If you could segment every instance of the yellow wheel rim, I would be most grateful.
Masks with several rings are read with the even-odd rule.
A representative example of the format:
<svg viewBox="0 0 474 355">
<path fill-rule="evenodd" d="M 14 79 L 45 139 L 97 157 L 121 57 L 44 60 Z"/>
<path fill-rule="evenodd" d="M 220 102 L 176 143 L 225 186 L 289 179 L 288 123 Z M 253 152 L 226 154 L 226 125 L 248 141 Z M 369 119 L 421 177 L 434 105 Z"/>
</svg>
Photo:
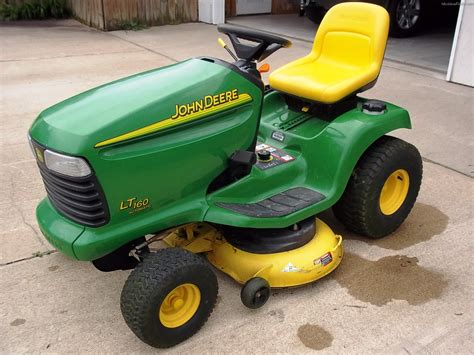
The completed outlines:
<svg viewBox="0 0 474 355">
<path fill-rule="evenodd" d="M 385 215 L 392 215 L 401 207 L 405 200 L 408 193 L 409 187 L 409 176 L 406 170 L 402 169 L 398 169 L 389 176 L 385 182 L 380 194 L 380 199 L 379 203 L 381 212 Z"/>
<path fill-rule="evenodd" d="M 199 306 L 201 300 L 201 296 L 199 288 L 193 284 L 187 283 L 179 286 L 174 289 L 166 296 L 159 309 L 159 320 L 166 328 L 176 328 L 183 325 L 193 317 Z"/>
</svg>

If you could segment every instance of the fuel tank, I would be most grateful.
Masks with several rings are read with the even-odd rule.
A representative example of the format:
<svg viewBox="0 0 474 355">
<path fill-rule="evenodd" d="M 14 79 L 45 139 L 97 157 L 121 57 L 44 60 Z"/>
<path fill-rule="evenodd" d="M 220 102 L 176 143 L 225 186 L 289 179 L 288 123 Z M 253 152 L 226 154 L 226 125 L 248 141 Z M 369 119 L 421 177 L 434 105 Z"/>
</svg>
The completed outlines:
<svg viewBox="0 0 474 355">
<path fill-rule="evenodd" d="M 122 235 L 115 243 L 125 242 L 138 236 L 182 223 L 201 220 L 207 208 L 206 191 L 211 182 L 227 168 L 229 158 L 236 150 L 245 150 L 252 146 L 257 132 L 263 93 L 261 87 L 229 64 L 221 61 L 205 58 L 197 58 L 178 63 L 170 66 L 134 75 L 93 89 L 66 100 L 43 111 L 33 124 L 29 132 L 33 143 L 44 149 L 70 156 L 82 157 L 87 161 L 97 182 L 101 187 L 108 209 L 107 222 L 95 228 L 94 234 L 99 234 L 114 225 L 115 236 Z"/>
</svg>

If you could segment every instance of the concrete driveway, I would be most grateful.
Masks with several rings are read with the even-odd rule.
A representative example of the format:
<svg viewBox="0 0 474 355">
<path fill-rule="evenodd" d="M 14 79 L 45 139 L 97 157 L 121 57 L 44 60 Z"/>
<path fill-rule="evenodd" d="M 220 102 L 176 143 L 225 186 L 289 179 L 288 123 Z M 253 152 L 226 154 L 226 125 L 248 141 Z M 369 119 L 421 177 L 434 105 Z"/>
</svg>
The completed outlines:
<svg viewBox="0 0 474 355">
<path fill-rule="evenodd" d="M 315 351 L 356 353 L 371 352 L 408 353 L 470 353 L 474 348 L 472 337 L 474 329 L 472 240 L 473 228 L 473 146 L 473 90 L 409 71 L 401 71 L 387 60 L 377 86 L 363 95 L 393 102 L 410 110 L 415 128 L 411 131 L 399 131 L 397 135 L 418 146 L 424 158 L 424 181 L 417 204 L 406 222 L 396 233 L 382 240 L 372 241 L 360 238 L 344 230 L 328 212 L 321 217 L 345 238 L 345 258 L 337 272 L 312 285 L 297 289 L 275 291 L 267 306 L 254 312 L 241 306 L 238 285 L 219 273 L 219 302 L 209 321 L 197 335 L 169 351 L 174 353 L 225 352 L 287 352 L 298 353 Z M 0 352 L 151 352 L 155 350 L 142 343 L 129 331 L 120 314 L 119 296 L 128 272 L 99 273 L 90 264 L 73 261 L 56 252 L 42 237 L 34 217 L 35 206 L 46 194 L 27 143 L 27 130 L 40 111 L 57 102 L 87 89 L 118 78 L 194 56 L 207 55 L 228 59 L 226 53 L 214 42 L 218 36 L 215 27 L 203 24 L 189 24 L 151 28 L 143 31 L 102 33 L 88 28 L 72 20 L 3 24 L 0 30 L 0 75 L 1 89 L 0 124 L 0 189 L 3 202 L 0 206 Z M 296 41 L 292 49 L 279 51 L 268 61 L 274 68 L 307 52 L 310 44 Z"/>
</svg>

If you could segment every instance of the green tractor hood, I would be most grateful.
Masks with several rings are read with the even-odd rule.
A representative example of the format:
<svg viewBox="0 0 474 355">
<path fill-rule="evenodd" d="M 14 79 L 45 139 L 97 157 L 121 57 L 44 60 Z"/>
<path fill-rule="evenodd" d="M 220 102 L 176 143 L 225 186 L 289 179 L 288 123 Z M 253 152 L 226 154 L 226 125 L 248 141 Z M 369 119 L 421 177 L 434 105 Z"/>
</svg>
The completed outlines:
<svg viewBox="0 0 474 355">
<path fill-rule="evenodd" d="M 49 197 L 38 206 L 38 220 L 44 235 L 58 248 L 67 254 L 82 260 L 97 258 L 138 237 L 184 223 L 202 220 L 208 208 L 207 195 L 209 186 L 227 167 L 229 158 L 234 152 L 249 149 L 254 143 L 260 116 L 263 93 L 262 88 L 229 64 L 215 59 L 194 59 L 129 77 L 95 88 L 64 101 L 42 112 L 30 129 L 32 144 L 41 146 L 39 150 L 46 149 L 86 159 L 93 174 L 79 179 L 62 175 L 53 175 L 44 163 L 39 164 Z M 82 192 L 87 188 L 79 185 L 94 186 L 94 191 Z"/>
<path fill-rule="evenodd" d="M 115 143 L 110 138 L 123 137 L 118 141 L 124 141 L 131 138 L 124 135 L 134 132 L 132 139 L 153 132 L 151 125 L 155 125 L 174 116 L 177 109 L 176 105 L 191 103 L 211 95 L 208 101 L 212 100 L 213 91 L 204 89 L 210 83 L 221 84 L 228 76 L 229 68 L 199 59 L 193 59 L 170 66 L 138 74 L 103 85 L 80 94 L 59 103 L 43 111 L 35 121 L 30 130 L 31 136 L 40 143 L 54 150 L 73 155 L 84 155 L 89 149 Z M 136 132 L 145 128 L 150 129 Z"/>
</svg>

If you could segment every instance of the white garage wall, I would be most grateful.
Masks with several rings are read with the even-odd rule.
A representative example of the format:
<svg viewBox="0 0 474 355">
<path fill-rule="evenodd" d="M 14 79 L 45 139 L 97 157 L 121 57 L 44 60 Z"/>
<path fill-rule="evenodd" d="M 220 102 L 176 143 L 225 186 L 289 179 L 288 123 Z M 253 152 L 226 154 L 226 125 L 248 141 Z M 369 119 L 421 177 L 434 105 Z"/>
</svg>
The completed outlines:
<svg viewBox="0 0 474 355">
<path fill-rule="evenodd" d="M 461 3 L 451 55 L 447 76 L 447 80 L 470 86 L 474 86 L 474 73 L 473 56 L 474 50 L 473 45 L 474 25 L 474 1 L 468 0 Z"/>
<path fill-rule="evenodd" d="M 225 23 L 225 5 L 224 0 L 199 0 L 198 3 L 199 21 L 212 24 L 220 24 Z"/>
</svg>

